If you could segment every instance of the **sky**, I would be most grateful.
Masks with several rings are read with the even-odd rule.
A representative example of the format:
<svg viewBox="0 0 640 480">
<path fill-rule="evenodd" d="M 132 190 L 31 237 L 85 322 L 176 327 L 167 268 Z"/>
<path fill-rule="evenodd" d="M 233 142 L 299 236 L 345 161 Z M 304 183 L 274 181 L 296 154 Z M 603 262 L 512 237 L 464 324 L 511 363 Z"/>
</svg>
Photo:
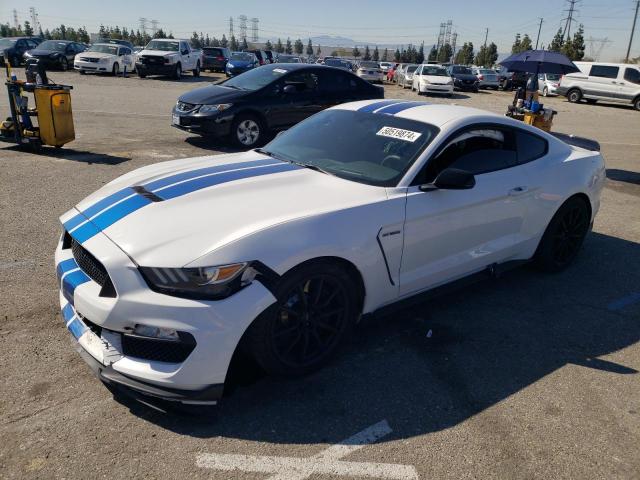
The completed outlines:
<svg viewBox="0 0 640 480">
<path fill-rule="evenodd" d="M 536 0 L 529 2 L 494 0 L 473 1 L 413 0 L 392 1 L 290 0 L 197 1 L 193 0 L 111 0 L 107 2 L 94 0 L 0 0 L 0 21 L 13 23 L 13 9 L 17 10 L 20 24 L 29 18 L 29 6 L 36 9 L 42 27 L 51 29 L 62 23 L 75 27 L 84 26 L 91 32 L 97 32 L 100 23 L 138 28 L 140 17 L 157 20 L 160 27 L 177 37 L 190 38 L 194 30 L 219 38 L 229 31 L 229 17 L 233 17 L 237 28 L 239 15 L 259 18 L 260 39 L 286 37 L 306 39 L 310 36 L 326 35 L 353 38 L 359 45 L 424 43 L 428 46 L 436 43 L 440 23 L 453 20 L 453 31 L 458 33 L 457 45 L 471 41 L 476 49 L 484 43 L 485 29 L 489 28 L 488 41 L 497 43 L 500 53 L 509 53 L 516 33 L 530 34 L 535 46 L 540 16 L 544 19 L 539 43 L 548 44 L 566 16 L 567 0 Z M 586 55 L 591 55 L 591 44 L 596 51 L 604 38 L 608 39 L 602 50 L 600 61 L 617 61 L 624 57 L 629 39 L 636 0 L 580 0 L 576 5 L 574 31 L 580 22 L 584 24 L 586 39 L 595 38 L 593 42 L 586 41 Z M 640 56 L 640 20 L 636 28 L 631 57 Z"/>
</svg>

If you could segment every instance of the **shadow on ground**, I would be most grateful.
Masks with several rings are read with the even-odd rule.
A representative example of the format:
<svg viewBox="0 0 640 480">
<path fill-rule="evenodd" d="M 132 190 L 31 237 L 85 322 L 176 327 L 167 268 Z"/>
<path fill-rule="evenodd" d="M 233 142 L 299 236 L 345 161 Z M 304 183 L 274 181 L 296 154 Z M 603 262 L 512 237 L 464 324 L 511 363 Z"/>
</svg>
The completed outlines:
<svg viewBox="0 0 640 480">
<path fill-rule="evenodd" d="M 44 146 L 36 149 L 31 149 L 17 145 L 2 149 L 9 150 L 18 151 L 44 157 L 61 159 L 92 164 L 116 165 L 130 160 L 130 157 L 117 156 L 106 154 L 90 152 L 71 148 L 61 148 L 57 149 L 53 147 Z"/>
<path fill-rule="evenodd" d="M 257 375 L 250 381 L 233 387 L 214 416 L 188 417 L 158 413 L 127 402 L 133 413 L 174 432 L 195 437 L 219 436 L 273 443 L 302 444 L 326 442 L 335 443 L 383 419 L 388 420 L 394 431 L 385 441 L 416 436 L 452 427 L 489 408 L 569 364 L 604 372 L 608 375 L 638 375 L 634 369 L 599 358 L 640 341 L 640 324 L 637 320 L 639 305 L 630 305 L 620 310 L 607 309 L 612 301 L 629 294 L 630 286 L 640 284 L 640 274 L 625 265 L 629 258 L 640 258 L 640 244 L 600 234 L 592 234 L 574 265 L 562 274 L 546 275 L 526 267 L 510 272 L 500 279 L 484 281 L 450 295 L 427 302 L 392 316 L 372 320 L 359 327 L 339 358 L 316 374 L 298 380 L 279 380 Z"/>
<path fill-rule="evenodd" d="M 640 172 L 635 172 L 626 170 L 616 169 L 607 169 L 606 174 L 608 179 L 620 182 L 623 182 L 636 185 L 640 185 Z"/>
</svg>

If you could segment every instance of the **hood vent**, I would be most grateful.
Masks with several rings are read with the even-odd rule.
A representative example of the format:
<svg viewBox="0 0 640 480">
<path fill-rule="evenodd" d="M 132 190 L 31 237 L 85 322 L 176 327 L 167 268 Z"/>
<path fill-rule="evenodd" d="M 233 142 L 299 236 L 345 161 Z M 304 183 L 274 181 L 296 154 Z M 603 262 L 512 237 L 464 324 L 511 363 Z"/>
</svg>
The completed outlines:
<svg viewBox="0 0 640 480">
<path fill-rule="evenodd" d="M 142 186 L 133 186 L 132 189 L 133 190 L 138 194 L 144 197 L 153 202 L 161 202 L 164 200 L 153 193 L 147 190 Z"/>
</svg>

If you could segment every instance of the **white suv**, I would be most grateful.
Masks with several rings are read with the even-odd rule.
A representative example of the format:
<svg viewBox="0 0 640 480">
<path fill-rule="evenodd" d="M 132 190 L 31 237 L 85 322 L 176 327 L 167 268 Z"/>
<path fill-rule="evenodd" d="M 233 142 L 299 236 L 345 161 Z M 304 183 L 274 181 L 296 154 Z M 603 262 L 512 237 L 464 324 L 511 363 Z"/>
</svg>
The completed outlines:
<svg viewBox="0 0 640 480">
<path fill-rule="evenodd" d="M 570 102 L 578 102 L 584 98 L 589 104 L 600 100 L 632 104 L 636 110 L 640 110 L 640 66 L 636 65 L 625 64 L 586 62 L 575 62 L 581 72 L 564 75 L 557 89 L 557 94 L 566 96 Z"/>
</svg>

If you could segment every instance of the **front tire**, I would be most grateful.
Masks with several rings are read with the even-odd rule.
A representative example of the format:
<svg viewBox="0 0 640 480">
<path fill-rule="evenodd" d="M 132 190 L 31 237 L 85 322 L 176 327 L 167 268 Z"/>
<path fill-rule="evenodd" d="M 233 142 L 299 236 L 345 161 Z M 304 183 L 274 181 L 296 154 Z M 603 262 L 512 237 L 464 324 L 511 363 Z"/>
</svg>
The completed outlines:
<svg viewBox="0 0 640 480">
<path fill-rule="evenodd" d="M 176 80 L 180 80 L 182 75 L 182 71 L 181 64 L 179 63 L 177 63 L 174 71 L 174 75 L 173 75 Z"/>
<path fill-rule="evenodd" d="M 192 72 L 194 77 L 199 77 L 200 75 L 201 70 L 200 66 L 200 62 L 198 61 L 196 65 L 196 67 Z"/>
<path fill-rule="evenodd" d="M 119 65 L 116 61 L 113 66 L 112 69 L 112 73 L 114 76 L 118 76 L 119 72 Z"/>
<path fill-rule="evenodd" d="M 262 121 L 257 117 L 253 115 L 241 115 L 232 123 L 231 134 L 233 143 L 239 148 L 250 149 L 260 145 L 265 136 L 265 131 L 266 129 Z"/>
<path fill-rule="evenodd" d="M 545 86 L 543 89 L 542 93 L 543 97 L 547 97 L 548 95 L 548 88 Z"/>
<path fill-rule="evenodd" d="M 300 376 L 316 370 L 329 361 L 337 351 L 348 334 L 358 315 L 358 299 L 354 293 L 356 288 L 349 274 L 340 266 L 322 262 L 318 262 L 298 267 L 283 277 L 275 294 L 277 302 L 257 318 L 248 331 L 248 345 L 256 361 L 268 374 L 289 377 Z"/>
<path fill-rule="evenodd" d="M 66 57 L 62 57 L 60 61 L 60 67 L 62 71 L 67 71 L 69 66 L 68 63 L 68 61 Z"/>
<path fill-rule="evenodd" d="M 535 264 L 540 270 L 553 273 L 561 271 L 568 267 L 575 259 L 589 230 L 590 222 L 590 210 L 586 200 L 578 197 L 572 197 L 563 204 L 551 220 L 542 238 L 534 257 Z"/>
<path fill-rule="evenodd" d="M 635 99 L 633 104 L 634 108 L 638 111 L 640 111 L 640 97 L 639 97 Z"/>
</svg>

